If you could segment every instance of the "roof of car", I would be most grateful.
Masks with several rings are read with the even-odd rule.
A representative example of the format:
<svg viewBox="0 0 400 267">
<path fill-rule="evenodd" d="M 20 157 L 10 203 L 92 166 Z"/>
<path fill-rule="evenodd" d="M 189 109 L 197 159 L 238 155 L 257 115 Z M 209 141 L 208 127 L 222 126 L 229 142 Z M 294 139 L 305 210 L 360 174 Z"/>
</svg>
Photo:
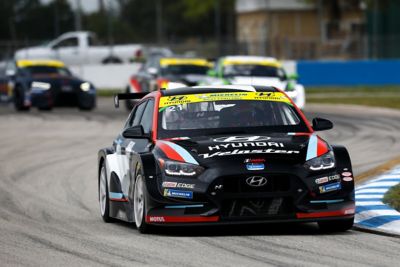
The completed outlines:
<svg viewBox="0 0 400 267">
<path fill-rule="evenodd" d="M 30 60 L 20 59 L 22 60 L 17 60 L 16 63 L 17 67 L 21 67 L 21 68 L 25 67 L 36 66 L 41 66 L 60 67 L 65 67 L 65 65 L 62 61 L 54 60 L 44 60 L 40 59 L 36 60 Z"/>
<path fill-rule="evenodd" d="M 271 57 L 253 56 L 227 56 L 223 58 L 223 64 L 226 65 L 235 65 L 250 64 L 267 65 L 265 66 L 281 67 L 281 63 L 275 58 Z"/>
<path fill-rule="evenodd" d="M 161 66 L 172 65 L 179 65 L 184 64 L 193 65 L 206 66 L 210 66 L 210 61 L 209 63 L 206 59 L 200 58 L 185 58 L 173 57 L 169 57 L 167 58 L 161 58 L 160 60 L 160 64 Z"/>
<path fill-rule="evenodd" d="M 206 93 L 210 93 L 231 92 L 235 91 L 240 92 L 276 92 L 280 91 L 277 88 L 269 86 L 260 86 L 240 85 L 221 85 L 217 86 L 203 86 L 185 87 L 167 90 L 161 90 L 161 94 L 164 96 L 181 95 L 189 94 Z"/>
</svg>

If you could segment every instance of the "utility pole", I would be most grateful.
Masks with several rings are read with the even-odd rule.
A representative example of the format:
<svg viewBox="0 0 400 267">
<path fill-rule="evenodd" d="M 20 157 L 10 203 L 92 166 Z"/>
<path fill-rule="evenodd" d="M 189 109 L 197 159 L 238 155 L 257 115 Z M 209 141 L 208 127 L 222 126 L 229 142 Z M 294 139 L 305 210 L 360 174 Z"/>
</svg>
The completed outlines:
<svg viewBox="0 0 400 267">
<path fill-rule="evenodd" d="M 156 29 L 157 43 L 160 44 L 163 42 L 163 35 L 162 14 L 163 10 L 162 9 L 162 0 L 156 0 Z"/>
<path fill-rule="evenodd" d="M 77 4 L 75 11 L 75 30 L 77 31 L 81 31 L 82 29 L 81 11 L 82 12 L 81 0 L 76 0 L 76 6 Z"/>
<path fill-rule="evenodd" d="M 221 23 L 220 4 L 220 0 L 216 0 L 214 1 L 215 5 L 214 7 L 215 13 L 215 37 L 217 45 L 217 47 L 218 57 L 222 55 L 221 38 Z"/>
<path fill-rule="evenodd" d="M 58 6 L 59 4 L 57 0 L 55 1 L 54 2 L 54 37 L 58 37 L 60 35 L 60 31 L 59 14 L 59 10 Z"/>
<path fill-rule="evenodd" d="M 373 57 L 374 59 L 378 58 L 379 49 L 378 32 L 378 18 L 379 20 L 378 11 L 378 4 L 379 6 L 378 0 L 374 0 L 373 5 L 374 3 L 373 20 L 373 32 L 372 36 L 373 52 Z"/>
</svg>

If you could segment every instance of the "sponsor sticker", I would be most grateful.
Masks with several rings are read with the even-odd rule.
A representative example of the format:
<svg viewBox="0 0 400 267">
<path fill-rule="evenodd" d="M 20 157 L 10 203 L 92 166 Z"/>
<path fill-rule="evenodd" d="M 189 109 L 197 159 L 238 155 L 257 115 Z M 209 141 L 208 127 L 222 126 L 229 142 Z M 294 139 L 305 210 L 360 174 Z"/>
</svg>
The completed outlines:
<svg viewBox="0 0 400 267">
<path fill-rule="evenodd" d="M 315 180 L 316 185 L 317 184 L 320 184 L 325 183 L 329 181 L 329 178 L 327 177 L 322 177 Z"/>
<path fill-rule="evenodd" d="M 161 66 L 178 65 L 191 65 L 206 66 L 210 66 L 210 64 L 207 60 L 203 59 L 199 59 L 181 58 L 163 58 L 160 60 L 160 64 Z"/>
<path fill-rule="evenodd" d="M 150 216 L 149 219 L 150 222 L 165 222 L 165 218 L 162 216 Z"/>
<path fill-rule="evenodd" d="M 265 159 L 263 158 L 248 158 L 250 159 L 245 159 L 244 163 L 264 163 L 265 161 Z"/>
<path fill-rule="evenodd" d="M 352 176 L 352 173 L 350 172 L 344 172 L 343 171 L 342 176 L 347 176 L 345 177 Z"/>
<path fill-rule="evenodd" d="M 330 181 L 340 180 L 338 179 L 340 179 L 340 175 L 336 174 L 337 175 L 333 175 L 319 178 L 315 180 L 316 185 L 317 184 L 321 184 L 326 183 Z"/>
<path fill-rule="evenodd" d="M 242 150 L 236 149 L 232 151 L 219 151 L 212 153 L 208 153 L 200 154 L 198 155 L 204 159 L 211 158 L 218 156 L 218 157 L 223 156 L 243 155 L 252 154 L 298 154 L 301 152 L 296 150 L 275 149 L 270 148 L 268 149 L 262 149 L 246 150 Z"/>
<path fill-rule="evenodd" d="M 166 187 L 173 188 L 177 187 L 177 182 L 170 182 L 166 181 L 162 183 L 162 187 Z"/>
<path fill-rule="evenodd" d="M 353 177 L 345 177 L 344 176 L 343 181 L 348 182 L 349 182 L 353 181 Z"/>
<path fill-rule="evenodd" d="M 341 188 L 341 183 L 339 182 L 335 183 L 322 186 L 319 187 L 320 194 L 321 193 L 325 193 L 333 191 L 340 190 Z"/>
<path fill-rule="evenodd" d="M 181 188 L 193 189 L 195 186 L 195 184 L 182 183 L 178 183 L 176 187 Z"/>
<path fill-rule="evenodd" d="M 232 149 L 237 148 L 247 148 L 254 147 L 258 148 L 260 147 L 264 147 L 283 148 L 284 144 L 280 142 L 275 142 L 259 141 L 255 138 L 258 138 L 262 140 L 263 138 L 262 136 L 246 137 L 241 137 L 241 138 L 233 136 L 234 137 L 222 137 L 225 138 L 221 140 L 229 140 L 233 142 L 221 141 L 217 141 L 222 139 L 214 139 L 215 142 L 219 142 L 219 144 L 211 145 L 213 146 L 208 146 L 209 151 L 220 150 L 222 150 L 232 148 Z M 256 140 L 256 141 L 247 141 L 249 140 Z M 270 137 L 266 137 L 264 138 L 269 138 Z M 223 142 L 222 144 L 220 143 Z"/>
<path fill-rule="evenodd" d="M 353 208 L 349 209 L 346 209 L 344 212 L 345 215 L 352 214 L 356 213 L 355 212 L 355 209 Z"/>
<path fill-rule="evenodd" d="M 160 98 L 159 107 L 161 112 L 166 107 L 179 105 L 183 104 L 213 101 L 239 100 L 253 100 L 268 101 L 283 102 L 291 104 L 289 98 L 284 94 L 280 92 L 224 92 L 220 93 L 215 93 L 197 94 L 185 95 L 165 96 Z"/>
<path fill-rule="evenodd" d="M 251 171 L 260 170 L 264 170 L 265 168 L 265 167 L 264 163 L 247 163 L 246 165 L 246 169 Z"/>
<path fill-rule="evenodd" d="M 189 191 L 185 191 L 170 189 L 164 189 L 164 196 L 171 197 L 182 198 L 189 199 L 193 199 L 193 192 Z"/>
<path fill-rule="evenodd" d="M 195 184 L 193 184 L 183 183 L 171 182 L 166 181 L 162 183 L 162 186 L 166 188 L 182 188 L 193 189 L 195 186 Z"/>
<path fill-rule="evenodd" d="M 328 176 L 329 181 L 333 181 L 338 180 L 340 179 L 340 175 L 337 174 L 335 175 Z"/>
<path fill-rule="evenodd" d="M 213 139 L 214 142 L 235 142 L 233 143 L 240 142 L 250 142 L 263 141 L 267 141 L 271 139 L 271 137 L 265 136 L 229 136 L 227 137 L 221 137 Z"/>
</svg>

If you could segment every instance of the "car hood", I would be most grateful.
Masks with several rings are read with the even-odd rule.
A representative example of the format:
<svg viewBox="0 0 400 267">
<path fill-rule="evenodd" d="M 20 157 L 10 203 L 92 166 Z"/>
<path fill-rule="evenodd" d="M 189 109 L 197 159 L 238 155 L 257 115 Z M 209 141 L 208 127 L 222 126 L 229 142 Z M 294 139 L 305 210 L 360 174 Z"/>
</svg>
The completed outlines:
<svg viewBox="0 0 400 267">
<path fill-rule="evenodd" d="M 189 86 L 196 85 L 203 80 L 206 76 L 207 75 L 191 74 L 188 74 L 184 75 L 173 75 L 166 77 L 169 80 L 175 82 L 181 82 Z"/>
<path fill-rule="evenodd" d="M 242 164 L 247 160 L 260 160 L 264 162 L 281 164 L 294 163 L 292 164 L 303 163 L 308 160 L 321 155 L 329 151 L 329 147 L 327 143 L 321 139 L 316 134 L 304 133 L 273 133 L 275 134 L 233 135 L 222 135 L 195 137 L 188 139 L 183 138 L 163 140 L 158 140 L 156 144 L 157 148 L 162 152 L 161 157 L 166 157 L 171 159 L 210 167 L 215 164 L 222 162 L 229 164 Z"/>
<path fill-rule="evenodd" d="M 64 76 L 56 74 L 50 74 L 52 75 L 45 74 L 47 75 L 33 75 L 31 78 L 32 81 L 49 83 L 53 85 L 72 85 L 70 86 L 80 85 L 83 81 L 77 78 L 68 76 Z"/>
<path fill-rule="evenodd" d="M 287 82 L 285 81 L 281 81 L 280 79 L 271 77 L 264 77 L 234 76 L 236 77 L 229 78 L 230 83 L 239 85 L 243 85 L 264 86 L 273 86 L 283 90 L 286 88 Z"/>
<path fill-rule="evenodd" d="M 37 46 L 35 47 L 31 47 L 20 49 L 15 52 L 15 56 L 17 59 L 30 58 L 33 56 L 38 56 L 47 54 L 49 50 L 49 48 L 44 46 Z"/>
</svg>

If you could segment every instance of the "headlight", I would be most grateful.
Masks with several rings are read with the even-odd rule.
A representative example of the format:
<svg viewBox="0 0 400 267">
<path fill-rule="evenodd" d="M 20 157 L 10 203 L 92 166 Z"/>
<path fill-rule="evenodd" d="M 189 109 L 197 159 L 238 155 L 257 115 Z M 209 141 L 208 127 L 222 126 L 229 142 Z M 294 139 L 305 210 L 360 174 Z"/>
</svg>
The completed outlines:
<svg viewBox="0 0 400 267">
<path fill-rule="evenodd" d="M 204 168 L 198 165 L 193 164 L 174 161 L 159 159 L 160 164 L 162 169 L 163 169 L 165 174 L 169 176 L 188 177 L 195 177 L 201 174 L 204 170 Z"/>
<path fill-rule="evenodd" d="M 311 170 L 316 171 L 321 170 L 330 169 L 335 167 L 335 160 L 334 153 L 331 151 L 319 157 L 311 159 L 305 163 L 305 166 Z"/>
<path fill-rule="evenodd" d="M 49 90 L 51 88 L 51 84 L 49 83 L 34 81 L 33 81 L 31 85 L 31 88 L 43 90 Z"/>
<path fill-rule="evenodd" d="M 82 91 L 89 91 L 91 87 L 90 83 L 89 82 L 85 82 L 81 84 L 80 87 Z"/>
</svg>

